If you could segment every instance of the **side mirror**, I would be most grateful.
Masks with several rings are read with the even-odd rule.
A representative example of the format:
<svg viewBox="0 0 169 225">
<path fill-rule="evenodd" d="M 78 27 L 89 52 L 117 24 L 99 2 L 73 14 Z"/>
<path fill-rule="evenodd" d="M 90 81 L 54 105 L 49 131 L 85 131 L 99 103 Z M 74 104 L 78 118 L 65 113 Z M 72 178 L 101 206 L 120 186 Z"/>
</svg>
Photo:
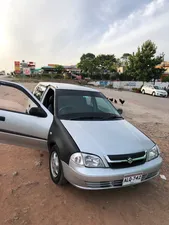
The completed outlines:
<svg viewBox="0 0 169 225">
<path fill-rule="evenodd" d="M 29 114 L 33 116 L 42 117 L 46 117 L 47 115 L 42 108 L 37 107 L 33 107 L 29 110 Z"/>
<path fill-rule="evenodd" d="M 118 113 L 121 115 L 123 113 L 123 109 L 117 109 Z"/>
</svg>

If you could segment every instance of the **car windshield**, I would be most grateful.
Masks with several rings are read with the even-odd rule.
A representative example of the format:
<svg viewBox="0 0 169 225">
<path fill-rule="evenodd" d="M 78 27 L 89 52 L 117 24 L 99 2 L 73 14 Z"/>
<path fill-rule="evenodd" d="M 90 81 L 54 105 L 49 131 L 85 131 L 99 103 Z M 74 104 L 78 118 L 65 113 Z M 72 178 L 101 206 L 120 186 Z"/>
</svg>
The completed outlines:
<svg viewBox="0 0 169 225">
<path fill-rule="evenodd" d="M 57 90 L 56 93 L 56 114 L 59 119 L 72 120 L 114 120 L 123 119 L 115 108 L 110 102 L 102 93 L 98 92 L 90 91 L 68 90 Z"/>
<path fill-rule="evenodd" d="M 155 89 L 160 90 L 162 89 L 158 86 L 154 86 Z"/>
</svg>

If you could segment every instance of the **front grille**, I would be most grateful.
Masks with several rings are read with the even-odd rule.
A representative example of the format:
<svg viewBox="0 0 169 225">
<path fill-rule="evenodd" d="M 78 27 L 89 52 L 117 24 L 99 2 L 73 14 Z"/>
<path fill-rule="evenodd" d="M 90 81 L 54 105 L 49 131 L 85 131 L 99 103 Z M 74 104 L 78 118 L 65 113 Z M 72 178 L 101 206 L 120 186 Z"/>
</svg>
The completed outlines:
<svg viewBox="0 0 169 225">
<path fill-rule="evenodd" d="M 146 153 L 143 151 L 141 152 L 129 154 L 117 155 L 108 155 L 109 160 L 108 161 L 109 167 L 115 169 L 125 168 L 132 167 L 144 164 L 146 161 Z M 128 161 L 128 159 L 132 160 L 132 162 Z"/>
<path fill-rule="evenodd" d="M 108 156 L 111 161 L 116 160 L 127 160 L 129 158 L 136 158 L 143 157 L 145 155 L 145 151 L 143 151 L 141 152 L 128 154 L 114 155 L 108 155 Z"/>
<path fill-rule="evenodd" d="M 142 181 L 144 181 L 154 177 L 158 174 L 158 171 L 156 171 L 146 174 L 145 173 L 142 177 Z"/>
<path fill-rule="evenodd" d="M 110 168 L 115 169 L 127 168 L 141 165 L 145 163 L 146 161 L 146 159 L 144 159 L 142 160 L 134 161 L 133 163 L 129 164 L 128 162 L 114 163 L 108 163 L 110 167 Z"/>
<path fill-rule="evenodd" d="M 87 181 L 85 182 L 87 187 L 95 189 L 104 188 L 117 187 L 121 187 L 122 185 L 123 180 L 115 180 L 113 181 L 108 181 L 94 182 L 87 182 Z"/>
<path fill-rule="evenodd" d="M 123 180 L 116 180 L 114 181 L 113 182 L 113 186 L 116 187 L 121 187 L 123 182 Z"/>
<path fill-rule="evenodd" d="M 86 182 L 87 187 L 92 188 L 96 188 L 94 189 L 101 188 L 106 188 L 114 186 L 112 184 L 112 182 L 108 181 L 103 181 L 101 182 Z"/>
</svg>

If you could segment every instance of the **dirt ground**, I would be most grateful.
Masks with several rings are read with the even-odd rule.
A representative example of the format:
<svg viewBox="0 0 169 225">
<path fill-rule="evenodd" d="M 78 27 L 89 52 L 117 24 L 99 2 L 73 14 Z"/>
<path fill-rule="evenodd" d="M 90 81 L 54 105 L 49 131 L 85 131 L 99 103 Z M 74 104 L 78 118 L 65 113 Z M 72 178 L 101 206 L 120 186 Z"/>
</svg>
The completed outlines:
<svg viewBox="0 0 169 225">
<path fill-rule="evenodd" d="M 48 161 L 48 153 L 30 149 L 0 144 L 0 225 L 54 225 L 81 225 L 83 224 L 92 225 L 168 225 L 169 223 L 169 131 L 169 119 L 167 114 L 160 114 L 150 109 L 143 108 L 132 102 L 125 102 L 123 108 L 124 112 L 124 116 L 127 120 L 135 125 L 154 140 L 160 147 L 164 161 L 161 173 L 166 176 L 167 180 L 164 180 L 158 177 L 151 181 L 136 186 L 119 189 L 106 190 L 102 191 L 88 191 L 80 190 L 68 184 L 63 187 L 56 186 L 51 180 L 49 176 Z M 11 93 L 0 91 L 1 99 L 6 96 L 9 100 L 16 99 L 19 104 L 23 104 L 15 92 Z M 29 89 L 33 88 L 32 84 L 25 84 Z"/>
</svg>

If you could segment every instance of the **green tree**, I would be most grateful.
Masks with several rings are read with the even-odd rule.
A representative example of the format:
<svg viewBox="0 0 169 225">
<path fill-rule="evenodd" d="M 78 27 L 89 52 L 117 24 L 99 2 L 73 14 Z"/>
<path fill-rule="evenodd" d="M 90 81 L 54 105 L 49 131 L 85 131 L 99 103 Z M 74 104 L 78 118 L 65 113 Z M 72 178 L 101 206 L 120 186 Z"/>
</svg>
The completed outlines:
<svg viewBox="0 0 169 225">
<path fill-rule="evenodd" d="M 125 67 L 129 59 L 129 57 L 132 55 L 129 53 L 124 53 L 120 59 L 121 66 L 124 66 Z"/>
<path fill-rule="evenodd" d="M 64 71 L 64 67 L 61 65 L 57 65 L 56 64 L 55 69 L 57 73 L 62 73 Z"/>
<path fill-rule="evenodd" d="M 88 54 L 83 54 L 80 59 L 82 61 L 86 60 L 90 60 L 95 59 L 95 55 L 92 53 L 86 53 Z"/>
<path fill-rule="evenodd" d="M 116 68 L 121 67 L 122 66 L 122 62 L 121 58 L 117 58 L 116 61 L 115 66 L 116 64 Z"/>
<path fill-rule="evenodd" d="M 122 57 L 120 58 L 126 59 L 130 58 L 128 57 L 132 55 L 129 53 L 124 53 Z"/>
<path fill-rule="evenodd" d="M 97 56 L 95 61 L 97 70 L 97 73 L 100 75 L 101 79 L 109 79 L 113 77 L 115 76 L 113 74 L 117 71 L 117 67 L 116 62 L 117 61 L 114 55 L 108 55 L 110 54 L 104 55 L 106 54 L 102 54 Z"/>
<path fill-rule="evenodd" d="M 156 66 L 160 64 L 164 61 L 164 55 L 163 53 L 156 57 L 157 47 L 151 40 L 147 40 L 141 47 L 138 47 L 138 49 L 136 53 L 134 53 L 128 57 L 128 60 L 126 66 L 126 71 L 128 75 L 132 76 L 134 80 L 139 80 L 144 82 L 147 81 L 159 79 L 164 71 L 165 71 L 164 68 L 157 68 Z"/>
<path fill-rule="evenodd" d="M 169 76 L 166 76 L 162 78 L 162 82 L 169 82 Z"/>
<path fill-rule="evenodd" d="M 92 77 L 95 70 L 96 72 L 95 56 L 95 55 L 91 53 L 86 53 L 88 54 L 83 54 L 80 59 L 80 61 L 77 65 L 77 67 L 81 69 L 82 71 L 82 73 L 87 74 L 85 75 L 90 76 Z"/>
<path fill-rule="evenodd" d="M 113 70 L 114 72 L 114 66 L 116 62 L 116 59 L 114 55 L 108 55 L 100 54 L 102 55 L 98 55 L 96 58 L 96 62 L 97 66 L 100 66 L 98 67 L 102 68 L 107 71 L 111 71 Z"/>
</svg>

